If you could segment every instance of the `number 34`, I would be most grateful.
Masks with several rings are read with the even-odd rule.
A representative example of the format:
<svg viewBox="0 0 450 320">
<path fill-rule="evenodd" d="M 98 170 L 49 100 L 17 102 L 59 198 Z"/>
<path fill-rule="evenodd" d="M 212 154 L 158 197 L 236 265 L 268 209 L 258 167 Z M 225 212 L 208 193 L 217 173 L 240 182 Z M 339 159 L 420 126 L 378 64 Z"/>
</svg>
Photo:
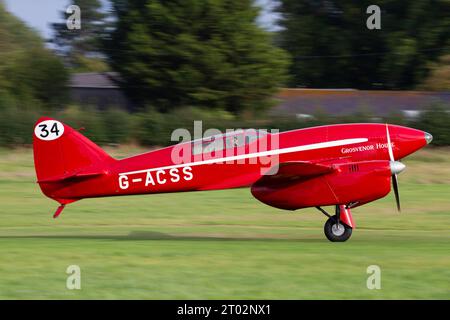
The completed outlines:
<svg viewBox="0 0 450 320">
<path fill-rule="evenodd" d="M 47 141 L 58 139 L 62 135 L 64 131 L 64 127 L 63 124 L 58 121 L 52 120 L 47 120 L 41 122 L 37 124 L 34 131 L 37 138 Z"/>
</svg>

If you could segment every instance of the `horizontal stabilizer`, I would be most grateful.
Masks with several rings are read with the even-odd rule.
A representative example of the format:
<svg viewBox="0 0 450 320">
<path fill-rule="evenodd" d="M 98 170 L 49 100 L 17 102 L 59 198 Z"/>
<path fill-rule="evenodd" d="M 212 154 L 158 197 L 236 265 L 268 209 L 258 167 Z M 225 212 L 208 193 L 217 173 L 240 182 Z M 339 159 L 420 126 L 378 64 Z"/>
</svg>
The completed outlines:
<svg viewBox="0 0 450 320">
<path fill-rule="evenodd" d="M 97 171 L 95 172 L 74 172 L 48 178 L 39 180 L 36 182 L 41 183 L 57 183 L 65 181 L 71 179 L 77 179 L 90 178 L 103 175 L 107 173 L 103 171 Z"/>
</svg>

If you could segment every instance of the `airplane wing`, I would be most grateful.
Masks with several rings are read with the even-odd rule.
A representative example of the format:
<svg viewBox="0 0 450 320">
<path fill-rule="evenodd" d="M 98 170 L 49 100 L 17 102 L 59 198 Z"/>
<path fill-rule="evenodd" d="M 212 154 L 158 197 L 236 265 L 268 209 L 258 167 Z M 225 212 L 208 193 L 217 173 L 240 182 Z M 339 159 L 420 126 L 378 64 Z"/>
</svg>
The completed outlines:
<svg viewBox="0 0 450 320">
<path fill-rule="evenodd" d="M 293 182 L 299 180 L 304 180 L 310 178 L 315 177 L 329 173 L 335 170 L 332 166 L 321 164 L 303 161 L 291 161 L 289 162 L 280 163 L 277 167 L 273 167 L 260 179 L 255 183 L 268 185 L 277 184 L 281 184 Z"/>
</svg>

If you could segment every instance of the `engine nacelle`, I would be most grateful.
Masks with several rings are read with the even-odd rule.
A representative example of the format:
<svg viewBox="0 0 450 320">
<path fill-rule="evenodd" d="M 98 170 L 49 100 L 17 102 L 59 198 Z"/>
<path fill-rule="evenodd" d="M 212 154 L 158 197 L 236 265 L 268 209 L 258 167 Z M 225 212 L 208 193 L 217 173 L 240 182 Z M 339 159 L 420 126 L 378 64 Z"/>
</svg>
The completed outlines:
<svg viewBox="0 0 450 320">
<path fill-rule="evenodd" d="M 268 183 L 257 182 L 252 186 L 251 191 L 254 197 L 264 203 L 271 206 L 282 209 L 293 210 L 309 207 L 334 205 L 339 204 L 352 204 L 352 206 L 358 206 L 386 196 L 390 191 L 391 168 L 389 161 L 367 161 L 363 162 L 337 164 L 332 167 L 336 170 L 330 173 L 311 178 L 300 178 L 287 183 L 266 185 Z"/>
</svg>

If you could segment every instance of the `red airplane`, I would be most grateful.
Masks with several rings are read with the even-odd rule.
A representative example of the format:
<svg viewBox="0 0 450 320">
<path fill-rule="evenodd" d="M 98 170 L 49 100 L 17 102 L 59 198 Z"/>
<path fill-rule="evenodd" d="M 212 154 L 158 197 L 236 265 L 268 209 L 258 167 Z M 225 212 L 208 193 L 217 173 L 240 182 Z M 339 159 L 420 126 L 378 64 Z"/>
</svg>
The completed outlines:
<svg viewBox="0 0 450 320">
<path fill-rule="evenodd" d="M 325 236 L 331 241 L 347 241 L 356 227 L 350 209 L 384 197 L 390 192 L 392 182 L 398 209 L 400 205 L 397 181 L 397 174 L 405 169 L 405 165 L 398 161 L 433 141 L 430 134 L 419 130 L 395 125 L 381 124 L 347 124 L 323 126 L 278 133 L 269 133 L 265 131 L 243 130 L 187 142 L 119 160 L 113 158 L 91 141 L 69 126 L 51 118 L 43 117 L 35 124 L 33 142 L 34 158 L 37 181 L 43 193 L 60 204 L 54 215 L 55 219 L 68 204 L 84 198 L 191 191 L 215 190 L 250 186 L 254 197 L 267 205 L 288 210 L 315 207 L 328 217 L 324 227 Z M 322 206 L 335 206 L 335 213 L 332 217 Z M 237 139 L 243 135 L 246 139 Z"/>
</svg>

